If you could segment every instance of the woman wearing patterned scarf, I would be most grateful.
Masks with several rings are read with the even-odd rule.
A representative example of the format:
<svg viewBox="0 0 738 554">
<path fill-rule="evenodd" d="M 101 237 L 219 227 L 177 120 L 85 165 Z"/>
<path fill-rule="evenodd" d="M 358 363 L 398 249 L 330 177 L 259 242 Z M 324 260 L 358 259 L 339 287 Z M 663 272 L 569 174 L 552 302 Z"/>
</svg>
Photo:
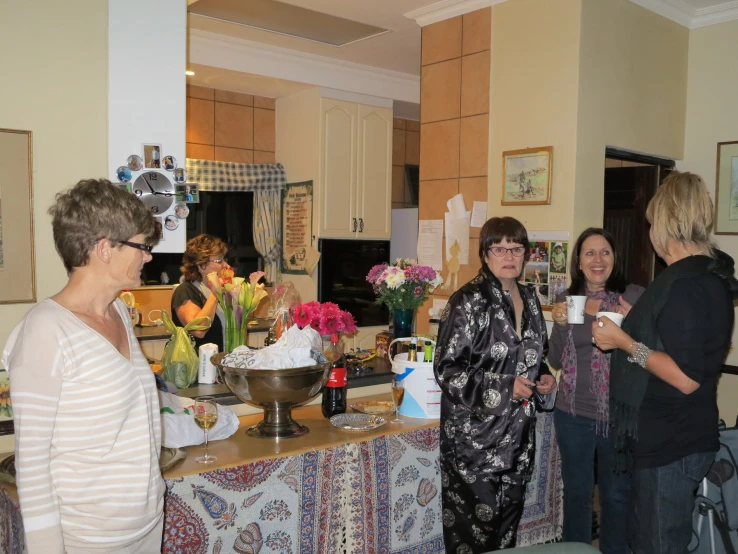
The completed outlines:
<svg viewBox="0 0 738 554">
<path fill-rule="evenodd" d="M 610 356 L 592 344 L 591 325 L 598 311 L 619 311 L 621 297 L 630 304 L 634 304 L 644 289 L 635 285 L 625 285 L 620 257 L 615 252 L 613 236 L 602 228 L 589 228 L 578 237 L 571 260 L 572 283 L 570 288 L 559 296 L 552 312 L 554 326 L 550 341 L 549 361 L 552 367 L 560 367 L 562 371 L 554 416 L 557 439 L 561 453 L 564 488 L 564 542 L 592 542 L 592 502 L 595 472 L 595 452 L 597 456 L 598 480 L 602 510 L 600 548 L 604 554 L 626 553 L 625 532 L 629 483 L 628 477 L 613 473 L 614 453 L 608 429 L 609 378 Z M 584 325 L 568 325 L 565 298 L 570 295 L 587 295 Z"/>
</svg>

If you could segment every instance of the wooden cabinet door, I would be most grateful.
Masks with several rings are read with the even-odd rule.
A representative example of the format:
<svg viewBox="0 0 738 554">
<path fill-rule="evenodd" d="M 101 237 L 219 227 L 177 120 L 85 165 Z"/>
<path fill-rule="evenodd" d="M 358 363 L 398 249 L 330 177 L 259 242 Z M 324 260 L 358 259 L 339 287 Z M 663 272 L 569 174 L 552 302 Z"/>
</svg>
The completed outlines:
<svg viewBox="0 0 738 554">
<path fill-rule="evenodd" d="M 357 218 L 356 211 L 357 126 L 358 112 L 358 104 L 326 98 L 321 99 L 321 154 L 320 221 L 319 232 L 321 237 L 346 238 L 355 238 L 354 222 Z"/>
<path fill-rule="evenodd" d="M 358 104 L 358 152 L 357 161 L 358 165 L 357 188 L 358 196 L 357 211 L 359 219 L 359 232 L 357 237 L 371 239 L 389 239 L 391 234 L 392 136 L 393 119 L 391 109 Z"/>
</svg>

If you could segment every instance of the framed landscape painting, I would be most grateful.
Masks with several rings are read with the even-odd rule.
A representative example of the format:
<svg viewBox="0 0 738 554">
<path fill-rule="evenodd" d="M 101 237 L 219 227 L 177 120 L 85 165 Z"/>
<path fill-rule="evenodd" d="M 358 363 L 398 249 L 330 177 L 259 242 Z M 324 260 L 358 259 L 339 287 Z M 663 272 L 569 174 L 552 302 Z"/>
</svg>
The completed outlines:
<svg viewBox="0 0 738 554">
<path fill-rule="evenodd" d="M 717 151 L 715 207 L 715 234 L 722 235 L 738 235 L 738 141 L 717 143 Z"/>
<path fill-rule="evenodd" d="M 502 205 L 547 205 L 551 203 L 551 182 L 553 151 L 552 145 L 547 147 L 529 148 L 503 152 L 503 170 Z"/>
</svg>

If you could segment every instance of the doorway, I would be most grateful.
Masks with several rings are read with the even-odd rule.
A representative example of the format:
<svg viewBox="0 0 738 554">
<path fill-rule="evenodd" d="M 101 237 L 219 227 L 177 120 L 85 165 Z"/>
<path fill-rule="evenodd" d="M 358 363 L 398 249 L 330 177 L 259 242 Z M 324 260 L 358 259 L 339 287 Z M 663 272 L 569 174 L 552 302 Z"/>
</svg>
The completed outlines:
<svg viewBox="0 0 738 554">
<path fill-rule="evenodd" d="M 623 258 L 623 268 L 627 282 L 646 287 L 665 267 L 663 261 L 654 254 L 649 237 L 649 226 L 645 215 L 647 206 L 660 184 L 673 169 L 675 164 L 673 160 L 644 155 L 608 148 L 606 152 L 605 162 L 604 228 L 612 233 L 615 238 L 616 246 Z"/>
</svg>

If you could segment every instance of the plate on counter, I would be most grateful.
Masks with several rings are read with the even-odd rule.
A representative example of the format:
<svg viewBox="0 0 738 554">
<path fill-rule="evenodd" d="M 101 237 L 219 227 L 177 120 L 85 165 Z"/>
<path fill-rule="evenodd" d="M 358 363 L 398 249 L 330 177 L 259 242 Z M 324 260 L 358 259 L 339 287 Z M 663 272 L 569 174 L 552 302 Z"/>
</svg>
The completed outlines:
<svg viewBox="0 0 738 554">
<path fill-rule="evenodd" d="M 330 418 L 331 424 L 340 429 L 351 431 L 370 431 L 382 426 L 386 423 L 385 419 L 378 415 L 373 415 L 357 413 L 355 414 L 339 414 Z"/>
<path fill-rule="evenodd" d="M 172 468 L 185 459 L 187 454 L 185 450 L 181 448 L 172 448 L 162 447 L 161 449 L 159 463 L 162 474 Z"/>
<path fill-rule="evenodd" d="M 350 405 L 353 411 L 363 414 L 374 415 L 389 415 L 395 413 L 395 408 L 392 401 L 378 400 L 366 400 L 364 401 L 358 401 Z"/>
</svg>

